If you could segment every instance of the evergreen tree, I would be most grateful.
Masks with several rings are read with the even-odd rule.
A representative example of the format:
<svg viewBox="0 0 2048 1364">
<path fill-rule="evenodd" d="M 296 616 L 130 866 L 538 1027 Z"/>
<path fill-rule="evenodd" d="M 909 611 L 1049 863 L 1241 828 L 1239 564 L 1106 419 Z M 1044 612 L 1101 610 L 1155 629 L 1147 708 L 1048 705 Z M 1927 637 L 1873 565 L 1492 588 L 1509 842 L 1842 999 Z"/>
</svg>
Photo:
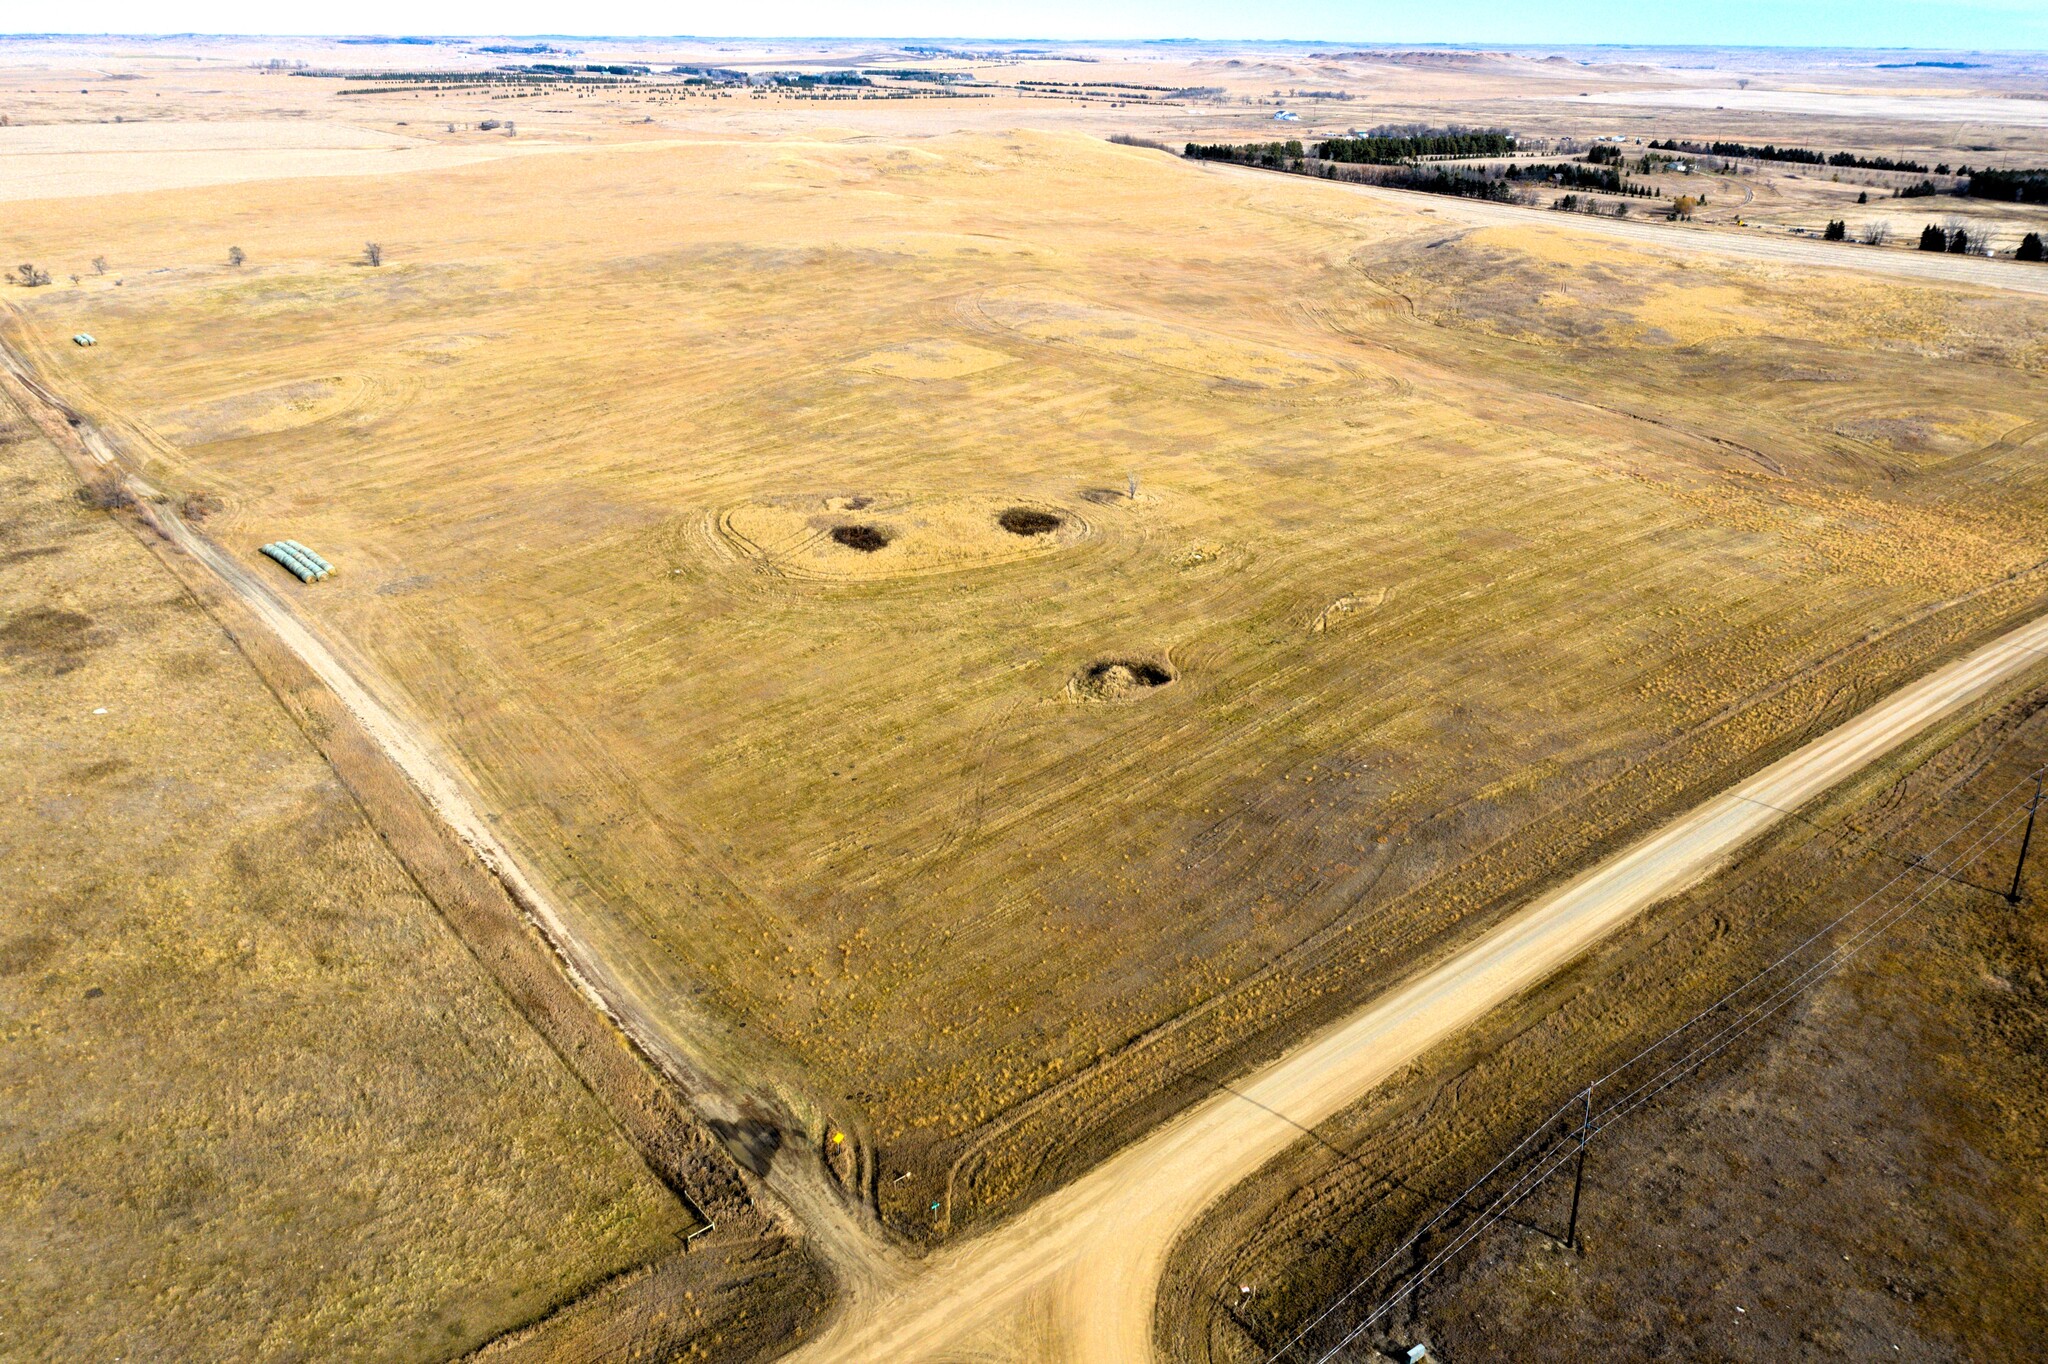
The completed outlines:
<svg viewBox="0 0 2048 1364">
<path fill-rule="evenodd" d="M 1842 241 L 1846 239 L 1846 222 L 1841 220 L 1832 220 L 1827 223 L 1824 233 L 1824 241 Z"/>
<path fill-rule="evenodd" d="M 1929 224 L 1923 228 L 1919 238 L 1918 249 L 1923 251 L 1944 252 L 1948 251 L 1948 234 L 1940 226 Z"/>
<path fill-rule="evenodd" d="M 2042 236 L 2037 232 L 2029 232 L 2022 240 L 2016 253 L 2016 259 L 2022 261 L 2040 262 L 2044 260 L 2044 246 Z"/>
</svg>

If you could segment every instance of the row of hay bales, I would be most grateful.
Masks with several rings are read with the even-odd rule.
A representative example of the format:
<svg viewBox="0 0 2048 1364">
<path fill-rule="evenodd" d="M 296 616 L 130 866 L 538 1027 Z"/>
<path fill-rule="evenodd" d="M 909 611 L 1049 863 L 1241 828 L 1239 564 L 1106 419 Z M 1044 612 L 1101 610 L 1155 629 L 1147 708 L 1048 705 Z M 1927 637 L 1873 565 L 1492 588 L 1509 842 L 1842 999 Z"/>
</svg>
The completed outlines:
<svg viewBox="0 0 2048 1364">
<path fill-rule="evenodd" d="M 297 541 L 285 540 L 262 545 L 260 552 L 271 558 L 303 581 L 309 583 L 323 580 L 334 571 L 329 562 Z"/>
</svg>

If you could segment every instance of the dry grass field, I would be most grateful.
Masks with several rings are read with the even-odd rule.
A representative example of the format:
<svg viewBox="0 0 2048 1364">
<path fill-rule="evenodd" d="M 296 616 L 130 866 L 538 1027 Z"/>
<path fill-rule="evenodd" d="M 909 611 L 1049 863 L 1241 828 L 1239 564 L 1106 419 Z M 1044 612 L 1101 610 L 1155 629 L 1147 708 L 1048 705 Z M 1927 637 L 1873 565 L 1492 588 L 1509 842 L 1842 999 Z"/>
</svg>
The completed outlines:
<svg viewBox="0 0 2048 1364">
<path fill-rule="evenodd" d="M 671 1039 L 807 1143 L 847 1131 L 857 1156 L 838 1165 L 902 1232 L 931 1235 L 1014 1205 L 1186 1097 L 1190 1070 L 1264 1051 L 1591 854 L 2033 605 L 2040 588 L 2041 304 L 1712 261 L 1528 228 L 1461 231 L 1421 205 L 1217 174 L 1075 134 L 628 144 L 416 173 L 17 206 L 9 223 L 24 255 L 66 269 L 104 253 L 110 275 L 10 296 L 12 334 L 56 388 L 119 437 L 153 483 L 218 507 L 203 525 L 353 656 L 450 752 L 513 847 Z M 311 588 L 274 573 L 255 547 L 289 535 L 341 566 Z"/>
<path fill-rule="evenodd" d="M 696 1216 L 662 1186 L 585 1087 L 520 1017 L 366 822 L 356 802 L 221 628 L 111 513 L 84 505 L 74 472 L 28 420 L 0 398 L 0 769 L 0 1019 L 0 1355 L 10 1360 L 171 1359 L 434 1361 L 463 1352 L 675 1247 Z"/>
<path fill-rule="evenodd" d="M 1171 1359 L 1261 1360 L 1507 1148 L 1547 1107 L 1888 883 L 1921 903 L 1847 965 L 1596 1142 L 1588 1159 L 1579 1249 L 1562 1248 L 1571 1179 L 1556 1178 L 1460 1255 L 1359 1347 L 1426 1340 L 1440 1359 L 2033 1359 L 2042 1331 L 2044 1069 L 2042 872 L 2030 856 L 2019 908 L 2006 905 L 2029 775 L 2048 757 L 2048 692 L 2031 689 L 1935 732 L 1788 824 L 1729 872 L 1664 906 L 1515 1007 L 1413 1067 L 1213 1212 L 1208 1226 L 1186 1239 L 1162 1321 Z M 2004 829 L 1942 879 L 1901 871 L 1915 852 L 1945 864 L 1995 823 Z"/>
</svg>

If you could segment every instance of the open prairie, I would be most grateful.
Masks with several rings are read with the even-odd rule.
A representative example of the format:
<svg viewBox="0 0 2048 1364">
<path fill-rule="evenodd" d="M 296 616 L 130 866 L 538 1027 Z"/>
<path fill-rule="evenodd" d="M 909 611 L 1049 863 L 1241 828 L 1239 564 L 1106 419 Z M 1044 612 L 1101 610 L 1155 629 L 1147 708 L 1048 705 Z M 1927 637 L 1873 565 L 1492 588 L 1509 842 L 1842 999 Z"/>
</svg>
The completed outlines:
<svg viewBox="0 0 2048 1364">
<path fill-rule="evenodd" d="M 0 397 L 0 761 L 9 777 L 0 825 L 0 1111 L 0 1354 L 11 1360 L 348 1358 L 410 1364 L 458 1355 L 674 1248 L 701 1220 L 657 1179 L 599 1104 L 479 967 L 221 627 L 108 512 L 83 505 L 74 473 L 30 422 Z"/>
<path fill-rule="evenodd" d="M 1672 899 L 1480 1026 L 1423 1056 L 1213 1209 L 1207 1223 L 1182 1240 L 1160 1319 L 1164 1358 L 1212 1361 L 1317 1358 L 1399 1279 L 1469 1230 L 1473 1239 L 1358 1339 L 1359 1356 L 1424 1340 L 1439 1359 L 1877 1358 L 2031 1359 L 2043 1328 L 2042 1131 L 2048 1100 L 2043 1051 L 2042 864 L 2031 856 L 2014 882 L 2029 794 L 2048 754 L 2048 698 L 2039 664 L 2016 697 L 1971 708 L 1787 821 L 1723 875 Z M 1628 1089 L 1627 1058 L 1785 953 L 1795 962 L 1715 1017 L 1730 1034 L 1688 1072 L 1595 1138 L 1587 1155 L 1577 1245 L 1564 1245 L 1575 1194 L 1569 1165 L 1483 1231 L 1472 1216 L 1502 1185 L 1454 1210 L 1412 1255 L 1395 1248 L 1504 1156 L 1547 1109 L 1596 1076 L 1604 1093 Z"/>
<path fill-rule="evenodd" d="M 914 45 L 837 41 L 102 39 L 0 43 L 0 260 L 30 262 L 0 294 L 0 461 L 0 763 L 20 798 L 0 807 L 8 1094 L 1 1355 L 536 1360 L 762 1356 L 812 1340 L 817 1356 L 1140 1360 L 1156 1302 L 1165 1356 L 1258 1358 L 1555 1086 L 1715 990 L 1824 911 L 1851 834 L 1904 842 L 1967 808 L 1966 776 L 2039 748 L 2038 705 L 1980 697 L 1784 825 L 1734 871 L 1658 909 L 1373 1090 L 1303 1060 L 1365 1024 L 1772 762 L 1867 722 L 1889 693 L 2048 609 L 2048 267 L 1906 247 L 1932 221 L 2010 256 L 2048 207 L 1893 193 L 1906 173 L 1725 156 L 1634 168 L 1598 217 L 1376 189 L 1175 158 L 1166 149 L 1420 123 L 1512 127 L 1522 161 L 1676 136 L 2020 168 L 2048 162 L 2036 66 L 2026 55 L 1696 49 L 1360 50 L 1293 44 Z M 1626 1294 L 1656 1297 L 1613 1341 L 1714 1340 L 1689 1314 L 1736 1252 L 1637 1273 L 1508 1246 L 1403 1320 L 1466 1358 L 1495 1339 L 1562 1356 Z M 1945 1205 L 1904 1239 L 1956 1262 L 1938 1290 L 2018 1303 L 2031 1265 L 1960 1190 L 1978 1170 L 2037 1221 L 2023 1008 L 1978 1049 L 2010 1107 L 1929 1158 Z M 1647 1231 L 1592 1215 L 1590 1244 L 1635 1262 L 1751 1208 L 1708 1175 L 1761 1100 L 1722 1090 L 1616 1154 L 1598 1193 L 1663 1200 Z M 1838 1087 L 1827 1111 L 1901 1160 L 1993 1091 L 1900 1045 L 1834 1051 L 1814 1023 L 1862 1007 L 1835 995 L 1760 1051 L 1767 1066 L 1917 1072 L 1932 1097 L 1892 1134 L 1871 1127 L 1878 1086 Z M 1831 1340 L 1949 1342 L 1983 1319 L 1877 1302 L 1925 1287 L 1892 1253 L 1840 1298 Z M 1976 998 L 1891 964 L 1877 1010 L 1955 1052 Z M 1795 1263 L 1800 1219 L 1881 1218 L 1882 1181 L 1849 1179 L 1741 1247 Z M 1200 1215 L 1172 1202 L 1268 1139 L 1284 1156 Z M 2034 960 L 1973 918 L 1957 961 L 2019 987 Z M 338 570 L 302 584 L 258 548 L 304 542 Z M 1716 1131 L 1681 1185 L 1658 1163 L 1691 1124 Z"/>
<path fill-rule="evenodd" d="M 168 495 L 215 508 L 203 530 L 274 587 L 439 745 L 642 1017 L 909 1235 L 939 1235 L 1049 1188 L 1205 1084 L 1190 1072 L 1263 1053 L 1607 846 L 2027 610 L 2041 594 L 2042 303 L 1686 254 L 1574 234 L 1568 220 L 1470 229 L 1425 204 L 1221 173 L 1071 133 L 633 142 L 370 179 L 324 178 L 16 207 L 9 226 L 30 259 L 111 263 L 75 286 L 11 293 L 11 340 Z M 305 587 L 254 553 L 281 536 L 312 544 L 341 571 Z"/>
</svg>

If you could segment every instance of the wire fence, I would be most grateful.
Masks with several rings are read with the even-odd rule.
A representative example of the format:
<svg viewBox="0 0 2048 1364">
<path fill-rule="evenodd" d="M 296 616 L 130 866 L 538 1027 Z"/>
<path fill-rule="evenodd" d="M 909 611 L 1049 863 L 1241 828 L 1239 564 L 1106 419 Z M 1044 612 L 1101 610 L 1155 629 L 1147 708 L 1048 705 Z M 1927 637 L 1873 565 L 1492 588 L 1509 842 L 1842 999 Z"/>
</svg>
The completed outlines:
<svg viewBox="0 0 2048 1364">
<path fill-rule="evenodd" d="M 1438 1209 L 1265 1357 L 1265 1364 L 1331 1364 L 1360 1339 L 1386 1326 L 1391 1315 L 1456 1257 L 1567 1168 L 1578 1167 L 1590 1142 L 1723 1054 L 1841 969 L 1900 920 L 1924 905 L 1937 889 L 2032 817 L 2048 765 L 2036 768 L 2003 790 L 1928 851 L 1908 860 L 1883 883 L 1722 996 L 1569 1095 L 1469 1186 Z"/>
</svg>

